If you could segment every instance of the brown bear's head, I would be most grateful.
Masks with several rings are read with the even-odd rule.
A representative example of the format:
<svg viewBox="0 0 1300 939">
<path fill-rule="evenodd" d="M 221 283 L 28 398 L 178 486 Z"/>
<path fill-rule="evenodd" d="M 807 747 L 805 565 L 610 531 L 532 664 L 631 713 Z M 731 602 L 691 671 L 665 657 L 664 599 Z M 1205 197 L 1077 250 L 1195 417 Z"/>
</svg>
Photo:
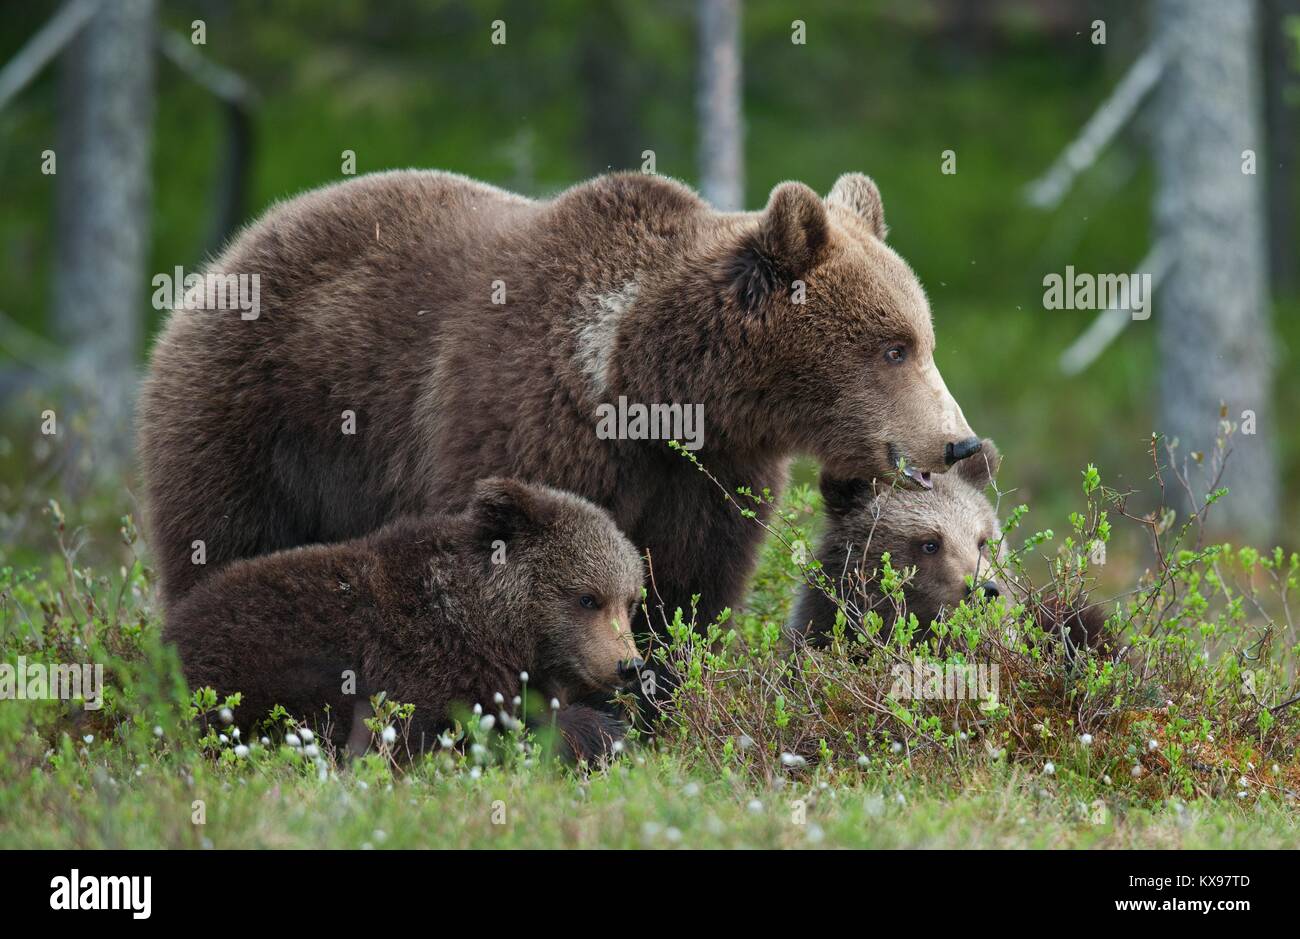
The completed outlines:
<svg viewBox="0 0 1300 939">
<path fill-rule="evenodd" d="M 931 476 L 975 452 L 979 443 L 934 364 L 935 340 L 927 297 L 912 270 L 885 242 L 884 214 L 878 187 L 864 174 L 842 175 L 825 200 L 801 182 L 776 185 L 763 212 L 723 215 L 715 225 L 702 227 L 702 242 L 680 268 L 641 291 L 633 308 L 642 336 L 620 335 L 620 373 L 632 400 L 704 402 L 704 445 L 729 452 L 802 452 L 814 455 L 828 472 L 842 478 L 886 478 L 904 461 L 916 486 L 929 487 Z"/>
<path fill-rule="evenodd" d="M 996 512 L 984 492 L 999 468 L 1000 456 L 992 441 L 985 439 L 979 454 L 956 465 L 954 471 L 936 479 L 932 491 L 882 487 L 863 480 L 841 480 L 824 472 L 820 483 L 828 524 L 817 556 L 832 587 L 862 612 L 881 602 L 878 574 L 882 555 L 887 552 L 893 569 L 917 568 L 904 590 L 907 612 L 914 613 L 923 629 L 979 588 L 987 596 L 999 596 L 1000 586 L 991 576 L 990 542 L 1000 534 Z M 807 587 L 790 625 L 797 634 L 823 635 L 833 626 L 835 606 L 818 591 Z M 889 624 L 893 610 L 876 606 L 877 610 Z M 854 595 L 865 582 L 868 597 Z"/>
<path fill-rule="evenodd" d="M 573 494 L 511 479 L 493 478 L 478 482 L 469 510 L 479 551 L 487 553 L 489 586 L 526 629 L 535 665 L 529 681 L 546 695 L 567 703 L 588 694 L 627 686 L 640 664 L 630 627 L 633 606 L 639 602 L 644 573 L 640 555 L 604 510 Z"/>
</svg>

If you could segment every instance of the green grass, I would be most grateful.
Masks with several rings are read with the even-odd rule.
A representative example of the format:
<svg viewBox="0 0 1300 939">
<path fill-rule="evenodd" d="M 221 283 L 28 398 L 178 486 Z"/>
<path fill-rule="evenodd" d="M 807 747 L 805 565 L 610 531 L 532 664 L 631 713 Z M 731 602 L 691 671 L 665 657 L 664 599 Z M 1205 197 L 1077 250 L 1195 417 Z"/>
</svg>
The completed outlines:
<svg viewBox="0 0 1300 939">
<path fill-rule="evenodd" d="M 235 767 L 216 766 L 171 752 L 137 772 L 106 752 L 112 744 L 78 745 L 67 770 L 7 781 L 0 802 L 0 847 L 63 848 L 832 848 L 1285 848 L 1300 845 L 1300 826 L 1293 806 L 1206 801 L 1149 808 L 1112 798 L 1100 817 L 1072 788 L 1011 767 L 955 791 L 917 779 L 887 782 L 853 773 L 789 781 L 779 789 L 759 789 L 688 770 L 671 754 L 639 754 L 585 780 L 557 770 L 488 770 L 475 779 L 467 773 L 426 769 L 398 779 L 366 783 L 352 772 L 332 772 L 323 781 L 276 754 Z M 205 802 L 206 824 L 193 824 L 194 800 Z"/>
<path fill-rule="evenodd" d="M 1016 613 L 991 603 L 951 616 L 944 644 L 909 648 L 846 636 L 829 650 L 793 656 L 775 639 L 801 575 L 784 542 L 813 516 L 815 498 L 796 487 L 781 507 L 745 606 L 711 628 L 709 642 L 681 627 L 667 651 L 683 679 L 675 720 L 653 741 L 638 739 L 605 771 L 572 770 L 508 744 L 479 754 L 463 744 L 409 760 L 394 760 L 389 747 L 350 763 L 284 740 L 298 726 L 283 718 L 264 741 L 223 736 L 217 697 L 185 688 L 174 654 L 161 645 L 150 571 L 130 519 L 123 518 L 118 545 L 82 545 L 76 523 L 57 503 L 44 510 L 55 548 L 43 566 L 0 566 L 0 662 L 102 662 L 107 684 L 101 710 L 85 710 L 80 702 L 0 700 L 0 848 L 510 847 L 515 848 L 900 848 L 1279 848 L 1300 846 L 1298 704 L 1263 713 L 1295 690 L 1296 628 L 1266 611 L 1271 598 L 1260 582 L 1295 590 L 1300 559 L 1220 549 L 1186 555 L 1117 613 L 1132 636 L 1151 630 L 1129 661 L 1086 660 L 1070 668 L 1039 638 L 1006 645 L 998 637 Z M 861 709 L 852 701 L 885 701 L 880 680 L 899 653 L 936 662 L 1002 660 L 1005 673 L 999 706 L 917 701 Z M 1056 571 L 1077 571 L 1081 548 L 1095 535 L 1105 486 L 1089 472 L 1084 510 L 1057 537 L 1038 532 L 1024 539 Z M 1250 651 L 1255 687 L 1243 694 L 1239 653 Z M 465 742 L 483 739 L 472 716 L 462 728 Z M 1158 617 L 1142 614 L 1144 595 L 1157 599 Z"/>
</svg>

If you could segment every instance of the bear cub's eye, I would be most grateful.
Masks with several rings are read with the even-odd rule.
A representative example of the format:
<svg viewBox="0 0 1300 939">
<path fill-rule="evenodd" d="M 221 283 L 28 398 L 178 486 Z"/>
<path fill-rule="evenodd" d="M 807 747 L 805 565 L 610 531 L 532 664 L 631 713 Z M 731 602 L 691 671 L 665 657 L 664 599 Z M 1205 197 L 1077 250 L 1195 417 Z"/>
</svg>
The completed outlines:
<svg viewBox="0 0 1300 939">
<path fill-rule="evenodd" d="M 593 610 L 599 609 L 600 605 L 594 596 L 587 594 L 585 594 L 580 597 L 579 601 L 581 606 L 586 609 Z"/>
<path fill-rule="evenodd" d="M 932 555 L 937 554 L 940 548 L 939 542 L 931 540 L 922 543 L 921 548 L 922 552 L 928 555 Z"/>
<path fill-rule="evenodd" d="M 907 352 L 905 345 L 897 344 L 887 348 L 885 352 L 885 358 L 891 364 L 900 364 L 906 360 Z"/>
</svg>

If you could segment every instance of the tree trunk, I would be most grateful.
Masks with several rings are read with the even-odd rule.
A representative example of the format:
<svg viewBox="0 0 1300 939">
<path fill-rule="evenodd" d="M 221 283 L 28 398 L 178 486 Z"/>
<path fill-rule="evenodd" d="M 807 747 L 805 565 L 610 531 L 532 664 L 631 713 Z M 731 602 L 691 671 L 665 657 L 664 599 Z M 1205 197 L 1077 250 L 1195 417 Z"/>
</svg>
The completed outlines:
<svg viewBox="0 0 1300 939">
<path fill-rule="evenodd" d="M 1157 0 L 1154 23 L 1166 45 L 1169 64 L 1154 106 L 1154 140 L 1158 179 L 1155 208 L 1158 236 L 1171 253 L 1174 264 L 1151 315 L 1158 321 L 1161 405 L 1160 431 L 1179 439 L 1182 458 L 1194 451 L 1211 453 L 1221 399 L 1227 406 L 1229 419 L 1240 423 L 1244 411 L 1254 412 L 1256 434 L 1236 434 L 1224 481 L 1232 493 L 1210 513 L 1220 529 L 1263 540 L 1274 535 L 1279 501 L 1274 447 L 1281 417 L 1272 406 L 1273 347 L 1267 290 L 1267 251 L 1261 187 L 1265 185 L 1263 132 L 1259 116 L 1258 36 L 1255 4 L 1246 2 L 1207 3 L 1202 0 Z M 1261 163 L 1257 176 L 1244 173 L 1242 152 L 1253 149 Z"/>
<path fill-rule="evenodd" d="M 741 61 L 739 0 L 699 0 L 699 97 L 701 190 L 705 198 L 721 211 L 736 211 L 743 208 L 743 133 L 741 111 Z"/>
<path fill-rule="evenodd" d="M 67 354 L 76 414 L 61 415 L 59 428 L 85 427 L 92 463 L 97 471 L 113 473 L 126 466 L 132 449 L 130 427 L 146 295 L 150 220 L 149 158 L 154 100 L 155 0 L 115 0 L 103 3 L 61 57 L 56 198 L 56 262 L 54 270 L 54 321 L 59 340 Z"/>
</svg>

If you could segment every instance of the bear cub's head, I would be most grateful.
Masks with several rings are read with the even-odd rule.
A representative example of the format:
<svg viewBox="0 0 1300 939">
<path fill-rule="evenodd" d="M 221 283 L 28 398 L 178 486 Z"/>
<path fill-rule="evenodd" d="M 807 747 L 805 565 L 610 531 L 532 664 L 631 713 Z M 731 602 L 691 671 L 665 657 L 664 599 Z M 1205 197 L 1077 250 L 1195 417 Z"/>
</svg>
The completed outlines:
<svg viewBox="0 0 1300 939">
<path fill-rule="evenodd" d="M 870 481 L 838 479 L 823 472 L 820 485 L 827 522 L 817 557 L 832 588 L 860 614 L 874 607 L 890 627 L 894 615 L 878 588 L 882 554 L 888 553 L 893 570 L 917 569 L 903 590 L 907 613 L 914 613 L 923 631 L 977 590 L 990 597 L 998 596 L 1002 588 L 992 576 L 991 543 L 1000 535 L 997 514 L 984 491 L 997 474 L 1001 456 L 991 440 L 984 439 L 980 451 L 934 481 L 933 490 L 873 488 Z M 789 626 L 794 635 L 816 641 L 827 638 L 835 620 L 836 605 L 819 589 L 809 586 L 803 589 Z M 849 618 L 851 629 L 860 625 L 860 615 Z"/>
<path fill-rule="evenodd" d="M 644 574 L 641 556 L 606 511 L 575 495 L 552 488 L 504 478 L 491 478 L 477 483 L 468 511 L 476 543 L 487 557 L 487 585 L 495 602 L 506 604 L 531 637 L 536 665 L 529 684 L 565 704 L 591 694 L 622 688 L 634 680 L 641 663 L 630 627 L 633 610 L 640 600 Z"/>
</svg>

